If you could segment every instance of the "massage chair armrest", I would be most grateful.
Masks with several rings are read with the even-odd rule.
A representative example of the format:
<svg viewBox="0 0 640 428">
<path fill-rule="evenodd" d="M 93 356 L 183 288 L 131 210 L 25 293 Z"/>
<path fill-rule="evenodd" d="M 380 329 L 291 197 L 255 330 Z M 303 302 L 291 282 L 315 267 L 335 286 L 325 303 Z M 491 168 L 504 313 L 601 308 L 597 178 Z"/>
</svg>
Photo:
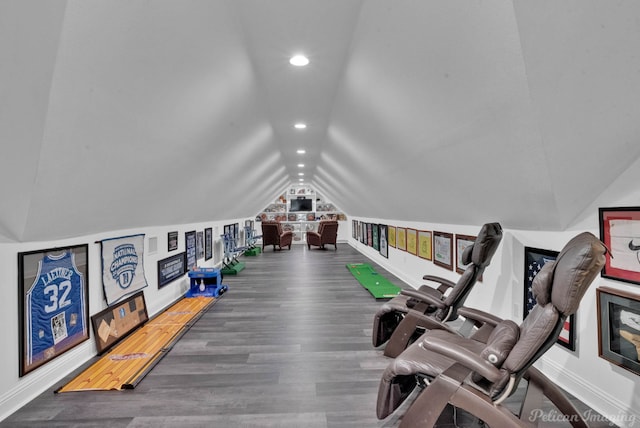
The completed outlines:
<svg viewBox="0 0 640 428">
<path fill-rule="evenodd" d="M 441 338 L 437 337 L 430 337 L 428 334 L 419 345 L 422 348 L 439 354 L 451 359 L 456 362 L 483 377 L 491 382 L 497 382 L 501 376 L 501 372 L 492 364 L 477 354 L 463 347 Z"/>
<path fill-rule="evenodd" d="M 424 275 L 422 280 L 435 282 L 440 284 L 437 288 L 438 291 L 442 294 L 444 294 L 449 288 L 453 288 L 456 284 L 453 282 L 447 279 L 441 277 L 430 275 Z"/>
<path fill-rule="evenodd" d="M 457 311 L 458 314 L 468 319 L 478 322 L 482 324 L 488 324 L 495 327 L 499 323 L 504 320 L 489 313 L 472 308 L 466 307 L 460 307 Z"/>
<path fill-rule="evenodd" d="M 402 322 L 410 323 L 418 327 L 424 328 L 426 330 L 443 330 L 451 334 L 462 337 L 463 335 L 458 331 L 448 324 L 442 321 L 438 320 L 431 316 L 415 310 L 411 309 L 407 313 L 405 317 L 406 321 L 404 319 Z"/>
<path fill-rule="evenodd" d="M 411 290 L 403 289 L 399 292 L 403 295 L 405 295 L 423 302 L 425 302 L 440 309 L 446 307 L 442 301 L 430 295 L 421 292 L 417 290 Z"/>
</svg>

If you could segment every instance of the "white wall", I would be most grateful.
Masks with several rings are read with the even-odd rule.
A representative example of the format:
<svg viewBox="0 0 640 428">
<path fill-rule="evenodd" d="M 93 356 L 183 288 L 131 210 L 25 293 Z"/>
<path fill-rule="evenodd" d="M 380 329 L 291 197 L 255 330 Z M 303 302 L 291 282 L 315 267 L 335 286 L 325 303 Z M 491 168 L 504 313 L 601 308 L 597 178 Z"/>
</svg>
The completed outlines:
<svg viewBox="0 0 640 428">
<path fill-rule="evenodd" d="M 16 244 L 0 244 L 0 283 L 5 291 L 0 302 L 0 323 L 3 327 L 3 344 L 10 352 L 0 352 L 0 421 L 44 391 L 57 387 L 62 378 L 85 363 L 97 354 L 92 331 L 90 339 L 54 359 L 24 376 L 19 378 L 19 344 L 18 277 L 17 257 L 18 252 L 41 250 L 57 247 L 89 243 L 89 316 L 93 315 L 106 307 L 102 290 L 100 245 L 95 242 L 100 240 L 141 233 L 145 233 L 145 248 L 144 259 L 145 275 L 149 285 L 143 290 L 150 318 L 181 297 L 189 289 L 189 279 L 187 274 L 158 290 L 157 269 L 157 261 L 186 250 L 184 233 L 192 230 L 201 231 L 209 227 L 213 228 L 213 241 L 214 256 L 211 260 L 198 259 L 198 265 L 212 267 L 222 259 L 222 247 L 219 236 L 223 231 L 223 225 L 237 223 L 243 228 L 245 219 L 230 220 L 174 226 L 154 227 L 104 233 L 57 241 L 35 242 Z M 167 234 L 172 231 L 179 231 L 179 246 L 177 251 L 168 252 L 167 243 Z M 149 253 L 149 238 L 157 238 L 157 252 Z"/>
<path fill-rule="evenodd" d="M 613 365 L 598 356 L 597 316 L 596 307 L 596 288 L 606 286 L 635 293 L 640 297 L 640 287 L 602 278 L 598 276 L 584 296 L 576 316 L 576 351 L 572 352 L 560 346 L 553 346 L 535 365 L 550 378 L 591 407 L 621 427 L 636 426 L 640 423 L 640 377 L 632 373 Z M 503 239 L 489 267 L 485 270 L 482 282 L 477 283 L 466 301 L 466 305 L 487 311 L 503 318 L 511 319 L 518 323 L 522 321 L 523 282 L 524 272 L 524 246 L 560 251 L 569 239 L 583 231 L 588 231 L 599 237 L 597 210 L 589 218 L 588 227 L 578 231 L 556 232 L 504 230 Z M 409 253 L 389 247 L 389 259 L 380 256 L 379 252 L 352 238 L 350 233 L 349 244 L 415 289 L 424 283 L 421 277 L 427 273 L 456 281 L 459 275 Z M 398 221 L 385 219 L 351 218 L 362 221 L 431 231 L 435 230 L 457 234 L 476 235 L 481 226 L 470 226 Z"/>
</svg>

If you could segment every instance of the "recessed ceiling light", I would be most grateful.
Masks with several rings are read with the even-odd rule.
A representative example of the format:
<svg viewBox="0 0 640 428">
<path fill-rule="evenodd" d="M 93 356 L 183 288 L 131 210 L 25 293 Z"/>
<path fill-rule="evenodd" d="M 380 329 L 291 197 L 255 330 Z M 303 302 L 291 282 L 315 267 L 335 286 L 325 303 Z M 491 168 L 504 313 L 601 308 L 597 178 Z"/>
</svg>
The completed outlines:
<svg viewBox="0 0 640 428">
<path fill-rule="evenodd" d="M 294 126 L 296 129 L 306 129 L 307 125 L 304 123 L 298 123 L 294 124 Z"/>
<path fill-rule="evenodd" d="M 301 163 L 297 165 L 299 168 L 303 168 L 304 166 L 305 165 Z"/>
<path fill-rule="evenodd" d="M 300 154 L 305 154 L 306 152 L 306 150 L 302 149 L 297 150 L 297 153 Z"/>
<path fill-rule="evenodd" d="M 299 182 L 304 182 L 304 179 L 303 178 L 299 178 Z"/>
<path fill-rule="evenodd" d="M 304 173 L 300 172 L 299 174 L 298 172 L 298 176 L 304 176 Z"/>
<path fill-rule="evenodd" d="M 302 55 L 293 55 L 295 56 L 291 57 L 289 61 L 291 65 L 298 66 L 305 66 L 309 64 L 309 60 L 306 56 Z"/>
</svg>

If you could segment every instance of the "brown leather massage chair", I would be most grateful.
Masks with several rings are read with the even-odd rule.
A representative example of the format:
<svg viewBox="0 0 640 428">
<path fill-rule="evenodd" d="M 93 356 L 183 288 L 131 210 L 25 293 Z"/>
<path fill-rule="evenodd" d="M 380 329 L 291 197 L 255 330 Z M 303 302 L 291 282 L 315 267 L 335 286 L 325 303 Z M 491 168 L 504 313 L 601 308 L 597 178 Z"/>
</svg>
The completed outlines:
<svg viewBox="0 0 640 428">
<path fill-rule="evenodd" d="M 432 427 L 447 405 L 464 410 L 492 427 L 510 427 L 535 426 L 531 419 L 540 408 L 545 397 L 557 408 L 574 427 L 587 427 L 586 421 L 561 390 L 532 365 L 555 343 L 566 318 L 575 312 L 584 294 L 605 263 L 606 247 L 592 234 L 585 232 L 576 236 L 567 243 L 554 262 L 547 263 L 534 278 L 532 287 L 537 304 L 520 325 L 510 320 L 503 320 L 485 313 L 482 321 L 492 324 L 490 334 L 481 328 L 482 334 L 465 337 L 454 331 L 442 329 L 428 331 L 398 356 L 384 371 L 379 387 L 376 416 L 382 420 L 396 410 L 417 387 L 417 396 L 402 415 L 400 427 Z M 503 400 L 513 395 L 522 377 L 528 381 L 524 398 L 519 394 L 512 396 L 511 401 L 521 397 L 520 410 L 516 413 L 509 409 L 519 407 L 512 402 L 506 407 Z"/>
<path fill-rule="evenodd" d="M 474 243 L 466 248 L 462 255 L 462 263 L 468 265 L 456 283 L 446 279 L 426 274 L 423 279 L 439 285 L 436 289 L 428 285 L 422 285 L 418 290 L 402 290 L 400 295 L 383 304 L 374 316 L 372 339 L 374 347 L 378 347 L 388 341 L 384 353 L 388 357 L 397 357 L 413 340 L 430 328 L 438 328 L 441 323 L 455 320 L 458 316 L 458 309 L 461 308 L 476 282 L 490 262 L 502 239 L 502 226 L 498 223 L 487 223 L 482 226 Z"/>
</svg>

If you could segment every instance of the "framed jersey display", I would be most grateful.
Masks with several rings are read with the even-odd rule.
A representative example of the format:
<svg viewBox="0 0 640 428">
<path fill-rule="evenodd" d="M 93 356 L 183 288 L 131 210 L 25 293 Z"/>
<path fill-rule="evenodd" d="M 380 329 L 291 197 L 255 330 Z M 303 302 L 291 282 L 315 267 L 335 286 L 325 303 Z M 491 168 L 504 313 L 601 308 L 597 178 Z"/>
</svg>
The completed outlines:
<svg viewBox="0 0 640 428">
<path fill-rule="evenodd" d="M 20 354 L 19 363 L 19 376 L 23 376 L 83 342 L 89 339 L 88 316 L 88 244 L 18 253 Z"/>
</svg>

